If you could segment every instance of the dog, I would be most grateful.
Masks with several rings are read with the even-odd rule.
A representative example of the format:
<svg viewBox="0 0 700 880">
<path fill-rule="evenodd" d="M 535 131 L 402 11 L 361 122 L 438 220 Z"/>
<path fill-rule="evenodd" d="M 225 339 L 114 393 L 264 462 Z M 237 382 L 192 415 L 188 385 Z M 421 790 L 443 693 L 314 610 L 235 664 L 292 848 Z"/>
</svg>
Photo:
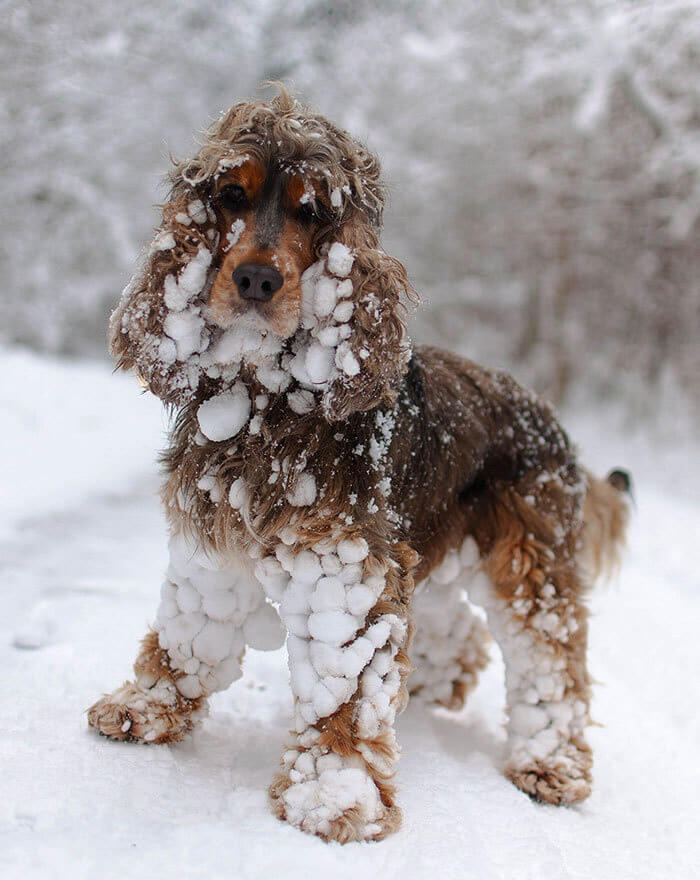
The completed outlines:
<svg viewBox="0 0 700 880">
<path fill-rule="evenodd" d="M 460 708 L 488 660 L 489 632 L 499 645 L 505 662 L 508 720 L 507 778 L 533 799 L 553 804 L 574 804 L 590 794 L 592 759 L 584 734 L 589 718 L 590 679 L 586 666 L 586 592 L 601 573 L 614 567 L 624 540 L 629 479 L 623 470 L 599 480 L 582 468 L 551 407 L 507 376 L 435 348 L 412 346 L 405 331 L 406 307 L 417 298 L 402 264 L 381 250 L 379 239 L 385 195 L 378 160 L 358 141 L 281 89 L 273 100 L 236 104 L 209 128 L 195 157 L 174 165 L 161 225 L 110 321 L 111 349 L 121 368 L 134 371 L 173 411 L 162 496 L 170 532 L 169 564 L 155 621 L 134 664 L 135 677 L 88 709 L 89 724 L 108 738 L 153 744 L 180 741 L 206 712 L 207 697 L 240 677 L 245 646 L 275 650 L 286 638 L 295 711 L 291 741 L 268 793 L 276 816 L 327 841 L 379 840 L 401 825 L 392 779 L 399 754 L 393 723 L 411 695 L 451 709 Z M 485 610 L 487 626 L 470 602 Z"/>
</svg>

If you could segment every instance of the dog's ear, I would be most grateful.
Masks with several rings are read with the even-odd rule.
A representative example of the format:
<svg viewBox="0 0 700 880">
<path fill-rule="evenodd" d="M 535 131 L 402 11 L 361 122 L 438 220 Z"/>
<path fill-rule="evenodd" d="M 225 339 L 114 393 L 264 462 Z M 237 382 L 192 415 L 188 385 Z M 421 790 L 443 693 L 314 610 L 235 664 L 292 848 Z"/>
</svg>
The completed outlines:
<svg viewBox="0 0 700 880">
<path fill-rule="evenodd" d="M 207 347 L 209 336 L 201 307 L 211 282 L 212 264 L 217 244 L 216 219 L 202 186 L 190 185 L 184 175 L 175 178 L 169 201 L 163 206 L 162 221 L 149 247 L 143 254 L 140 267 L 124 291 L 120 302 L 111 317 L 109 329 L 110 350 L 117 359 L 119 368 L 133 369 L 151 391 L 167 403 L 181 405 L 192 397 L 203 375 L 199 365 L 199 354 Z"/>
<path fill-rule="evenodd" d="M 359 218 L 347 220 L 335 234 L 326 256 L 326 273 L 342 279 L 337 288 L 346 295 L 339 299 L 334 316 L 338 325 L 346 328 L 337 345 L 335 356 L 336 374 L 323 396 L 322 404 L 325 415 L 331 421 L 342 420 L 353 412 L 364 411 L 394 399 L 399 380 L 406 370 L 411 348 L 406 333 L 406 300 L 417 300 L 417 295 L 409 283 L 404 266 L 396 259 L 386 254 L 379 246 L 376 228 Z"/>
</svg>

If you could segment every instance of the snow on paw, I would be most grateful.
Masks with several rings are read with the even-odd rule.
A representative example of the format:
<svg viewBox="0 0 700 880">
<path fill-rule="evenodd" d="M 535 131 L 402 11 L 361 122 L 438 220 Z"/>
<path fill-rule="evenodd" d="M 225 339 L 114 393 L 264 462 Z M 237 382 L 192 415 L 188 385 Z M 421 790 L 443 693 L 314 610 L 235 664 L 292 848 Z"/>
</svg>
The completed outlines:
<svg viewBox="0 0 700 880">
<path fill-rule="evenodd" d="M 583 801 L 591 794 L 591 772 L 592 760 L 589 748 L 580 749 L 571 743 L 564 748 L 546 759 L 533 761 L 525 766 L 508 765 L 505 770 L 506 777 L 535 801 L 556 805 L 570 805 Z"/>
<path fill-rule="evenodd" d="M 179 741 L 193 729 L 195 720 L 201 715 L 204 704 L 203 699 L 189 700 L 183 697 L 170 681 L 161 681 L 149 689 L 128 681 L 113 693 L 98 700 L 88 711 L 88 723 L 101 734 L 115 740 L 150 743 L 163 743 Z"/>
<path fill-rule="evenodd" d="M 343 766 L 342 759 L 334 755 L 325 757 L 336 764 L 309 775 L 292 768 L 289 775 L 281 774 L 276 777 L 269 790 L 273 810 L 276 816 L 305 832 L 321 837 L 325 841 L 349 842 L 379 840 L 400 827 L 401 813 L 396 806 L 387 807 L 382 801 L 380 792 L 371 776 L 363 766 Z M 302 758 L 310 758 L 309 753 L 302 753 Z"/>
<path fill-rule="evenodd" d="M 346 811 L 339 817 L 331 821 L 327 833 L 316 832 L 326 842 L 335 841 L 342 844 L 355 841 L 380 841 L 400 828 L 402 820 L 401 810 L 397 807 L 385 808 L 381 820 L 369 823 L 364 822 L 361 815 L 353 808 Z"/>
</svg>

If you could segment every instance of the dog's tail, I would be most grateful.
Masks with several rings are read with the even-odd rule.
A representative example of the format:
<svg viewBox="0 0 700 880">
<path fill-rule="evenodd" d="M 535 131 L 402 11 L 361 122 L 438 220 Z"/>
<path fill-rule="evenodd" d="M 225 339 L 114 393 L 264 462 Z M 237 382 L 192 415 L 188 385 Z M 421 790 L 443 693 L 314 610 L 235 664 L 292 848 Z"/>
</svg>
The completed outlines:
<svg viewBox="0 0 700 880">
<path fill-rule="evenodd" d="M 605 479 L 599 479 L 588 473 L 588 485 L 584 508 L 583 546 L 581 550 L 579 560 L 585 571 L 590 584 L 602 576 L 611 576 L 617 570 L 625 544 L 632 497 L 632 482 L 629 473 L 619 468 L 610 472 Z"/>
</svg>

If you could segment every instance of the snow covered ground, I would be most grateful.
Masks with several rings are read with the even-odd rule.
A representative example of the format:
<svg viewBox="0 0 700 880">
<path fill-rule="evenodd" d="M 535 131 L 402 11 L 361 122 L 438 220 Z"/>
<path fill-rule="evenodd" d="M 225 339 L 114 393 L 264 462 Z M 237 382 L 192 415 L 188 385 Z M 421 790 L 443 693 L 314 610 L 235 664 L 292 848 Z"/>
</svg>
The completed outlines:
<svg viewBox="0 0 700 880">
<path fill-rule="evenodd" d="M 700 662 L 700 586 L 696 556 L 700 541 L 697 447 L 667 443 L 662 453 L 640 434 L 631 442 L 600 413 L 580 412 L 568 420 L 588 462 L 602 470 L 614 465 L 629 465 L 636 478 L 637 506 L 628 555 L 619 584 L 599 588 L 592 599 L 591 668 L 597 680 L 593 715 L 603 726 L 589 730 L 596 757 L 594 794 L 584 805 L 570 809 L 534 805 L 498 773 L 504 742 L 502 668 L 496 656 L 465 710 L 457 715 L 410 706 L 398 723 L 404 751 L 397 780 L 405 823 L 400 833 L 379 844 L 326 845 L 275 820 L 267 808 L 265 788 L 277 765 L 292 711 L 284 654 L 248 653 L 244 678 L 213 699 L 211 716 L 191 740 L 170 747 L 115 744 L 88 732 L 84 711 L 98 695 L 127 678 L 137 645 L 154 612 L 165 556 L 165 531 L 156 496 L 158 481 L 153 452 L 162 444 L 163 422 L 158 402 L 142 394 L 131 377 L 113 376 L 105 364 L 68 364 L 15 351 L 0 351 L 0 562 L 4 609 L 0 621 L 0 667 L 3 671 L 0 716 L 0 875 L 4 878 L 180 877 L 235 878 L 383 877 L 410 880 L 437 875 L 458 880 L 609 880 L 697 877 L 700 843 L 697 836 L 700 726 L 696 680 Z"/>
</svg>

